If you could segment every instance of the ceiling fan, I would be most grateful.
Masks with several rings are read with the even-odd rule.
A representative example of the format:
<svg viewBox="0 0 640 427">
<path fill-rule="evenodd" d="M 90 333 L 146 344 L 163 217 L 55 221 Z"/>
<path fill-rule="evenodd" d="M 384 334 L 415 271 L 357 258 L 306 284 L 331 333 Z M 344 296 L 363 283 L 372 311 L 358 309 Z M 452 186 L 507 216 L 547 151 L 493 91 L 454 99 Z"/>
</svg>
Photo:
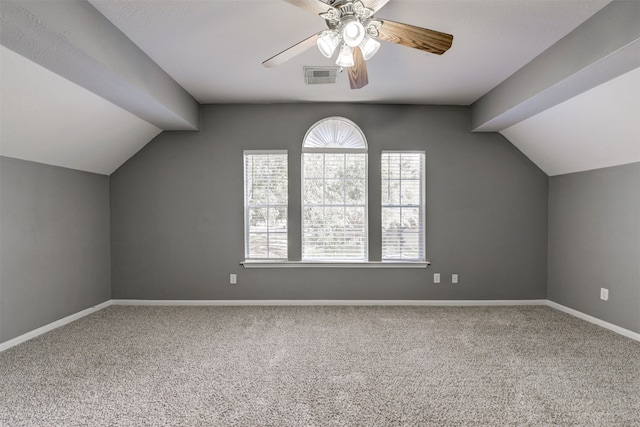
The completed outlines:
<svg viewBox="0 0 640 427">
<path fill-rule="evenodd" d="M 279 53 L 263 62 L 264 67 L 273 67 L 281 64 L 315 45 L 325 57 L 330 58 L 339 47 L 339 52 L 336 64 L 348 70 L 351 89 L 359 89 L 368 84 L 366 61 L 374 55 L 380 46 L 378 39 L 440 55 L 451 47 L 453 39 L 452 35 L 385 19 L 376 19 L 373 15 L 390 0 L 383 0 L 343 0 L 283 0 L 320 16 L 325 20 L 329 29 L 319 32 Z"/>
</svg>

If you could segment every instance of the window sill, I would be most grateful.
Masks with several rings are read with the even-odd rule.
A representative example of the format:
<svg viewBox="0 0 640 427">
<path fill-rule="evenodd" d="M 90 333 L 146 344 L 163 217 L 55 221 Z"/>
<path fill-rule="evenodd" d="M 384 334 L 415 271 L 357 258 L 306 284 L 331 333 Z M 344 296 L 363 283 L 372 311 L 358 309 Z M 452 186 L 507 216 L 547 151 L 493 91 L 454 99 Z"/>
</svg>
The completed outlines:
<svg viewBox="0 0 640 427">
<path fill-rule="evenodd" d="M 431 263 L 427 261 L 417 262 L 383 262 L 379 261 L 359 262 L 325 262 L 291 261 L 246 261 L 239 263 L 246 268 L 366 268 L 401 269 L 411 268 L 409 269 L 426 268 Z"/>
</svg>

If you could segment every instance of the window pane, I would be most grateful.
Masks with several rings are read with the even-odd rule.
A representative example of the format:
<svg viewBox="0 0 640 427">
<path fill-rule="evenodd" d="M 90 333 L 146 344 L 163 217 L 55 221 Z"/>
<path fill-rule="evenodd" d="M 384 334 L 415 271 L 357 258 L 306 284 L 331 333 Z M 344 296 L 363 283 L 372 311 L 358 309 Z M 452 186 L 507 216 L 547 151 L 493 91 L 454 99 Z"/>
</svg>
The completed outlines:
<svg viewBox="0 0 640 427">
<path fill-rule="evenodd" d="M 320 207 L 311 208 L 307 207 L 304 210 L 304 216 L 303 221 L 305 225 L 303 232 L 303 257 L 316 257 L 318 253 L 318 247 L 325 235 L 323 223 L 324 213 L 324 208 Z"/>
<path fill-rule="evenodd" d="M 420 237 L 419 233 L 411 233 L 405 232 L 402 236 L 402 257 L 406 259 L 419 259 L 421 251 L 420 242 Z"/>
<path fill-rule="evenodd" d="M 344 207 L 326 207 L 324 211 L 324 227 L 325 231 L 341 231 L 344 226 Z"/>
<path fill-rule="evenodd" d="M 401 209 L 398 207 L 382 207 L 382 232 L 394 230 L 399 230 L 401 225 L 401 217 L 400 213 Z"/>
<path fill-rule="evenodd" d="M 249 233 L 249 250 L 248 257 L 257 259 L 264 258 L 268 258 L 268 233 Z"/>
<path fill-rule="evenodd" d="M 401 205 L 420 205 L 421 193 L 422 188 L 420 181 L 415 179 L 403 179 L 401 182 Z"/>
<path fill-rule="evenodd" d="M 251 205 L 263 205 L 267 203 L 268 191 L 267 183 L 263 180 L 259 176 L 255 174 L 251 174 L 249 177 L 250 181 L 247 185 L 248 197 L 248 203 Z"/>
<path fill-rule="evenodd" d="M 424 153 L 406 152 L 383 152 L 381 158 L 382 186 L 382 260 L 424 260 L 425 236 L 424 211 L 425 173 Z"/>
<path fill-rule="evenodd" d="M 318 229 L 322 229 L 324 207 L 305 207 L 304 212 L 304 221 L 306 225 L 306 229 L 313 230 Z"/>
<path fill-rule="evenodd" d="M 383 153 L 381 166 L 382 176 L 388 179 L 400 179 L 400 165 L 399 163 L 400 159 L 400 155 L 397 153 Z"/>
<path fill-rule="evenodd" d="M 358 204 L 364 205 L 366 201 L 366 195 L 365 191 L 366 187 L 366 182 L 363 180 L 346 180 L 344 186 L 345 184 L 345 203 L 349 205 Z"/>
<path fill-rule="evenodd" d="M 244 157 L 245 189 L 245 258 L 250 259 L 287 259 L 287 216 L 288 190 L 287 153 L 257 153 L 245 152 Z"/>
<path fill-rule="evenodd" d="M 413 231 L 417 232 L 420 228 L 421 223 L 420 218 L 420 208 L 405 208 L 407 207 L 401 209 L 401 225 L 404 231 L 405 230 Z"/>
<path fill-rule="evenodd" d="M 362 154 L 346 154 L 345 173 L 345 178 L 349 178 L 366 179 L 366 157 Z"/>
<path fill-rule="evenodd" d="M 345 154 L 324 154 L 325 158 L 325 178 L 336 178 L 340 179 L 344 178 L 345 174 L 345 170 L 344 166 L 345 160 Z"/>
<path fill-rule="evenodd" d="M 401 259 L 400 245 L 400 241 L 402 237 L 402 233 L 382 233 L 382 259 Z"/>
<path fill-rule="evenodd" d="M 285 179 L 278 178 L 271 181 L 270 186 L 269 185 L 268 200 L 269 204 L 287 204 L 288 196 L 288 184 Z"/>
<path fill-rule="evenodd" d="M 405 259 L 420 259 L 420 255 L 422 252 L 422 248 L 420 243 L 421 239 L 419 233 L 398 232 L 388 232 L 382 234 L 383 259 L 394 259 L 398 260 Z"/>
<path fill-rule="evenodd" d="M 382 201 L 383 205 L 400 205 L 400 180 L 383 180 L 382 185 Z"/>
<path fill-rule="evenodd" d="M 268 208 L 249 208 L 249 233 L 260 232 L 267 232 L 268 218 Z"/>
<path fill-rule="evenodd" d="M 318 153 L 304 153 L 303 158 L 303 162 L 304 178 L 322 178 L 324 175 L 324 154 Z"/>
<path fill-rule="evenodd" d="M 287 259 L 287 233 L 269 233 L 269 252 L 271 258 L 276 258 Z"/>
<path fill-rule="evenodd" d="M 268 216 L 268 220 L 269 232 L 286 232 L 287 228 L 287 207 L 282 206 L 278 206 L 269 208 Z"/>
<path fill-rule="evenodd" d="M 421 159 L 413 153 L 408 153 L 406 154 L 401 154 L 400 161 L 400 170 L 402 179 L 420 179 L 421 175 L 422 166 L 421 165 Z"/>
<path fill-rule="evenodd" d="M 309 204 L 321 204 L 323 201 L 323 180 L 317 179 L 305 179 L 304 186 L 304 203 Z"/>
<path fill-rule="evenodd" d="M 340 204 L 344 204 L 344 181 L 335 179 L 329 179 L 325 181 L 325 204 L 331 205 Z"/>
</svg>

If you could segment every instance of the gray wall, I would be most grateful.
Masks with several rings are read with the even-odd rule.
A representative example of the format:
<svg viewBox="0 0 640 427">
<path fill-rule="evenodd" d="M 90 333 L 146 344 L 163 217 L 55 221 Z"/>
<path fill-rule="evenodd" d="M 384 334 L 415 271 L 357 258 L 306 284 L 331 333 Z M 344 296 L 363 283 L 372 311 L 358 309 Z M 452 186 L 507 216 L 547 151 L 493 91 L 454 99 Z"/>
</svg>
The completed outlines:
<svg viewBox="0 0 640 427">
<path fill-rule="evenodd" d="M 498 133 L 470 134 L 468 107 L 406 106 L 335 104 L 273 105 L 212 105 L 201 108 L 201 132 L 163 132 L 111 176 L 112 298 L 181 299 L 517 299 L 546 298 L 547 222 L 548 177 Z M 427 258 L 433 263 L 429 269 L 408 270 L 386 269 L 245 269 L 238 264 L 243 260 L 243 149 L 285 149 L 289 150 L 290 260 L 300 258 L 300 157 L 302 140 L 308 128 L 321 118 L 341 114 L 357 123 L 365 133 L 369 144 L 370 258 L 380 258 L 380 153 L 382 149 L 402 149 L 425 150 L 427 154 Z M 443 273 L 443 284 L 432 284 L 433 272 Z M 450 284 L 450 273 L 460 273 L 460 285 Z M 229 273 L 238 273 L 238 285 L 229 285 Z"/>
<path fill-rule="evenodd" d="M 549 274 L 548 299 L 622 327 L 640 333 L 640 213 L 640 163 L 551 177 L 549 191 Z M 601 286 L 609 289 L 609 300 L 605 302 L 599 299 Z"/>
<path fill-rule="evenodd" d="M 0 157 L 0 290 L 0 343 L 110 299 L 109 202 L 109 177 L 4 157 Z"/>
</svg>

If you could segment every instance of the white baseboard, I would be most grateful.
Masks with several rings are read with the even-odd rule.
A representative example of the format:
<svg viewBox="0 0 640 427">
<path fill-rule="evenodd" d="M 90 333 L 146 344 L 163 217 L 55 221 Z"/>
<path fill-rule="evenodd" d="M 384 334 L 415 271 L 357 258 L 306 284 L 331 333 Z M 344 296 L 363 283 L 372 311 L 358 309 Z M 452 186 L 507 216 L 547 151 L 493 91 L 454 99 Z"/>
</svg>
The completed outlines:
<svg viewBox="0 0 640 427">
<path fill-rule="evenodd" d="M 546 299 L 522 300 L 149 300 L 127 299 L 112 299 L 41 327 L 5 342 L 0 343 L 0 352 L 8 349 L 59 327 L 67 324 L 112 305 L 159 306 L 508 306 L 545 305 L 574 316 L 640 342 L 640 334 L 602 320 Z"/>
<path fill-rule="evenodd" d="M 546 305 L 548 301 L 543 299 L 537 300 L 323 300 L 202 300 L 148 300 L 126 299 L 114 299 L 111 304 L 116 305 L 162 306 L 510 306 L 533 305 Z"/>
<path fill-rule="evenodd" d="M 548 306 L 576 317 L 586 321 L 597 325 L 627 337 L 640 342 L 640 334 L 605 321 L 568 307 L 549 300 L 546 301 Z"/>
<path fill-rule="evenodd" d="M 70 323 L 81 318 L 112 305 L 112 300 L 109 300 L 102 303 L 63 318 L 48 324 L 24 334 L 4 342 L 0 343 L 0 352 L 8 349 L 52 330 Z"/>
</svg>

